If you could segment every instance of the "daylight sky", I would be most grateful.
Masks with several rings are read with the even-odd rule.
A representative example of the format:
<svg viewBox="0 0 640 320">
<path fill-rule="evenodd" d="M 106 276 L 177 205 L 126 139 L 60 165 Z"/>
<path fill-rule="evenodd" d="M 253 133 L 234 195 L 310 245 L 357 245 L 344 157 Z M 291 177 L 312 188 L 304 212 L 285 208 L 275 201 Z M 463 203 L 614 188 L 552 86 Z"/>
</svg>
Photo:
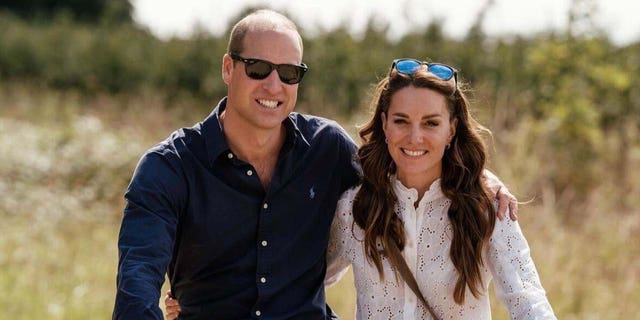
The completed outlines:
<svg viewBox="0 0 640 320">
<path fill-rule="evenodd" d="M 373 15 L 380 20 L 389 22 L 391 37 L 397 37 L 414 27 L 424 26 L 434 19 L 439 18 L 444 22 L 445 32 L 454 37 L 465 35 L 476 16 L 486 1 L 480 0 L 312 0 L 305 1 L 281 0 L 261 1 L 257 0 L 133 0 L 135 19 L 160 37 L 167 38 L 173 36 L 188 36 L 196 25 L 217 35 L 221 34 L 245 6 L 267 4 L 272 8 L 288 12 L 297 21 L 307 34 L 345 24 L 356 34 L 363 29 L 368 18 Z M 490 35 L 519 34 L 525 35 L 544 30 L 565 28 L 568 21 L 568 11 L 573 0 L 494 0 L 494 4 L 487 13 L 483 26 L 484 30 Z M 597 27 L 606 31 L 615 43 L 624 44 L 640 41 L 640 0 L 590 0 L 596 8 L 593 21 Z"/>
</svg>

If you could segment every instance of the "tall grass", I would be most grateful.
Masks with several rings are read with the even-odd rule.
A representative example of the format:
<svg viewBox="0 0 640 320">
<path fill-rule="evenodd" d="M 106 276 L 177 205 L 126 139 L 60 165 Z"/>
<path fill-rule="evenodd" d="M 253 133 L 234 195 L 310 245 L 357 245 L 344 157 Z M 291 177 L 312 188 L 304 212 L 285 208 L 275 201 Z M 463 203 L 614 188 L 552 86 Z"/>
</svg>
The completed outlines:
<svg viewBox="0 0 640 320">
<path fill-rule="evenodd" d="M 138 159 L 145 150 L 180 126 L 189 126 L 206 116 L 215 100 L 208 107 L 186 96 L 167 103 L 152 92 L 142 92 L 136 96 L 99 96 L 87 97 L 75 92 L 59 92 L 28 85 L 4 85 L 0 89 L 0 288 L 4 293 L 0 299 L 3 316 L 12 319 L 109 319 L 114 302 L 117 255 L 116 244 L 123 203 L 122 196 Z M 587 198 L 579 203 L 572 202 L 571 197 L 556 191 L 542 178 L 552 158 L 544 144 L 545 137 L 533 137 L 525 119 L 510 128 L 494 130 L 496 151 L 492 158 L 492 167 L 522 200 L 534 199 L 531 203 L 520 207 L 520 223 L 532 249 L 533 256 L 552 305 L 560 319 L 634 319 L 640 312 L 640 232 L 640 215 L 638 211 L 640 188 L 637 183 L 622 184 L 611 174 L 616 155 L 605 151 L 596 168 L 603 175 Z M 329 290 L 329 303 L 345 319 L 353 319 L 356 294 L 349 274 L 343 281 Z M 640 151 L 635 144 L 630 153 L 627 173 L 629 181 L 640 181 Z M 509 319 L 503 307 L 493 298 L 494 319 Z M 522 147 L 533 143 L 538 151 L 532 154 Z M 343 124 L 353 133 L 353 125 L 345 120 Z M 608 141 L 605 146 L 615 146 L 616 141 Z M 576 216 L 567 220 L 567 214 Z"/>
<path fill-rule="evenodd" d="M 138 159 L 147 148 L 169 133 L 169 127 L 177 126 L 187 116 L 165 110 L 165 106 L 152 98 L 123 100 L 116 97 L 98 97 L 89 99 L 72 92 L 62 93 L 24 86 L 4 86 L 0 91 L 0 204 L 0 288 L 7 293 L 0 300 L 3 313 L 13 319 L 108 319 L 113 307 L 117 258 L 116 241 L 124 202 L 122 196 Z"/>
</svg>

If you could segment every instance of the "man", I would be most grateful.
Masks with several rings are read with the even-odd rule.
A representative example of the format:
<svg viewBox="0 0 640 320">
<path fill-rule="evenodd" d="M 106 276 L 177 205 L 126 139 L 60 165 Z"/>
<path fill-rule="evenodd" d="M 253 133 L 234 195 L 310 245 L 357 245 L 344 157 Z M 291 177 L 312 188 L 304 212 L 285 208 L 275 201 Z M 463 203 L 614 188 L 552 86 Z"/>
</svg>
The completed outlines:
<svg viewBox="0 0 640 320">
<path fill-rule="evenodd" d="M 162 319 L 158 304 L 161 287 L 168 269 L 172 293 L 180 302 L 182 319 L 326 319 L 331 313 L 325 302 L 323 282 L 326 268 L 325 249 L 336 203 L 341 193 L 358 182 L 358 166 L 352 158 L 357 146 L 335 122 L 316 117 L 292 113 L 296 102 L 298 85 L 307 67 L 302 63 L 303 45 L 295 25 L 287 18 L 272 11 L 260 10 L 242 19 L 232 30 L 228 51 L 223 57 L 222 76 L 228 88 L 228 96 L 221 100 L 208 118 L 192 127 L 178 130 L 162 143 L 151 149 L 140 160 L 125 197 L 127 201 L 120 233 L 116 302 L 113 319 Z"/>
</svg>

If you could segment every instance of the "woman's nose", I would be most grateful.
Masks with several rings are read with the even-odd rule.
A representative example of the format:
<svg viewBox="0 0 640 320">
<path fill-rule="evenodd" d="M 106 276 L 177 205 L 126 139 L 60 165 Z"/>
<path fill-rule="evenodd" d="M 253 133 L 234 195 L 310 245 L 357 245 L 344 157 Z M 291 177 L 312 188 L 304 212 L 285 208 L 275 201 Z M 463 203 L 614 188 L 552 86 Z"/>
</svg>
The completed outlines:
<svg viewBox="0 0 640 320">
<path fill-rule="evenodd" d="M 424 136 L 422 131 L 420 128 L 412 127 L 410 132 L 409 135 L 409 139 L 411 143 L 421 143 L 423 140 Z"/>
</svg>

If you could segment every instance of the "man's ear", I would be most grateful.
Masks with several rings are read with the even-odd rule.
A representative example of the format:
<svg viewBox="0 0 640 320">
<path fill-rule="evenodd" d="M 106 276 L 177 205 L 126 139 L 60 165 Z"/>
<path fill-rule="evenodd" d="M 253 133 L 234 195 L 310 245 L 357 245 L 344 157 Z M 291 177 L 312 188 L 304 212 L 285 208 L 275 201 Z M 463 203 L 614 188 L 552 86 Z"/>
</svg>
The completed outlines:
<svg viewBox="0 0 640 320">
<path fill-rule="evenodd" d="M 233 69 L 234 67 L 233 60 L 229 54 L 224 54 L 223 58 L 222 59 L 222 78 L 225 84 L 229 85 L 231 81 Z"/>
</svg>

